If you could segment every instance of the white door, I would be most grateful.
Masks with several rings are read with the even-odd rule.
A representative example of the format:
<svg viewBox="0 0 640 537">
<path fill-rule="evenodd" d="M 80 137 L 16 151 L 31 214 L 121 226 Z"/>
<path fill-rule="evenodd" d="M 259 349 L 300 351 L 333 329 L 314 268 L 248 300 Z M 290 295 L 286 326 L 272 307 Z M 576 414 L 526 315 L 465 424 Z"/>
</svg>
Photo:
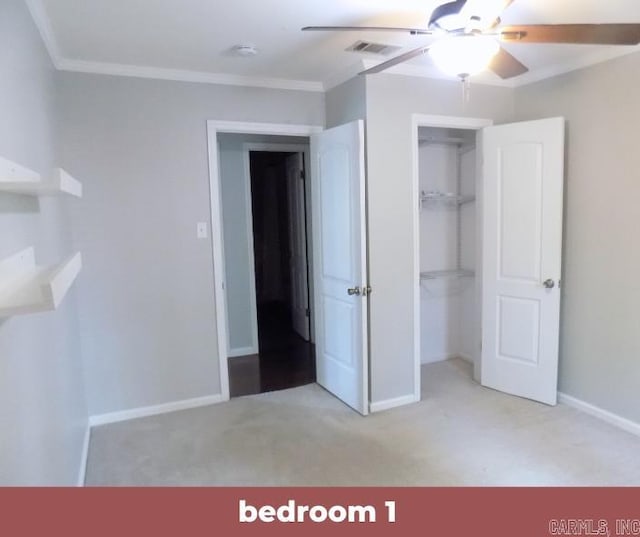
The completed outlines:
<svg viewBox="0 0 640 537">
<path fill-rule="evenodd" d="M 481 383 L 485 386 L 552 405 L 557 403 L 557 394 L 562 228 L 564 160 L 564 118 L 540 120 L 485 128 L 483 134 L 483 207 L 482 344 Z"/>
<path fill-rule="evenodd" d="M 364 138 L 363 121 L 356 121 L 323 132 L 311 137 L 312 183 L 312 209 L 314 261 L 314 304 L 317 382 L 363 415 L 368 413 L 367 283 L 366 256 Z"/>
<path fill-rule="evenodd" d="M 286 167 L 289 219 L 290 274 L 291 280 L 291 300 L 292 322 L 294 331 L 306 341 L 310 338 L 307 256 L 305 204 L 303 153 L 296 153 L 286 158 Z"/>
</svg>

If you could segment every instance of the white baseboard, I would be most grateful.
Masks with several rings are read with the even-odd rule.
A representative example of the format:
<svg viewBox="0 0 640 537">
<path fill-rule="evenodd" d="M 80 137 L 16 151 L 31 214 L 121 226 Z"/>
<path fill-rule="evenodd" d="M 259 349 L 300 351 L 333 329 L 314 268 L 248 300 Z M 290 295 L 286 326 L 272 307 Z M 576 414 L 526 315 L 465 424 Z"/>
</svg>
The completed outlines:
<svg viewBox="0 0 640 537">
<path fill-rule="evenodd" d="M 566 405 L 586 413 L 637 436 L 640 436 L 640 423 L 635 422 L 591 404 L 558 391 L 558 401 Z"/>
<path fill-rule="evenodd" d="M 79 487 L 84 487 L 86 474 L 86 470 L 88 461 L 88 454 L 89 450 L 90 438 L 91 427 L 89 423 L 88 423 L 85 431 L 78 474 L 77 485 Z"/>
<path fill-rule="evenodd" d="M 408 395 L 399 397 L 376 402 L 370 402 L 370 412 L 374 413 L 390 409 L 397 407 L 419 402 L 420 397 L 413 394 Z"/>
<path fill-rule="evenodd" d="M 89 423 L 91 427 L 156 415 L 216 404 L 227 400 L 220 394 L 215 395 L 183 400 L 151 406 L 141 407 L 123 411 L 90 416 Z"/>
<path fill-rule="evenodd" d="M 228 349 L 227 355 L 229 358 L 243 356 L 248 356 L 258 354 L 259 351 L 257 347 L 244 347 L 242 348 Z"/>
<path fill-rule="evenodd" d="M 451 354 L 430 355 L 432 356 L 421 357 L 421 365 L 440 362 L 445 361 L 452 358 L 459 357 L 458 353 L 449 353 Z"/>
<path fill-rule="evenodd" d="M 456 358 L 460 358 L 468 362 L 473 363 L 473 358 L 469 355 L 465 353 L 458 353 L 452 353 L 437 355 L 428 356 L 421 359 L 421 365 L 440 362 Z"/>
</svg>

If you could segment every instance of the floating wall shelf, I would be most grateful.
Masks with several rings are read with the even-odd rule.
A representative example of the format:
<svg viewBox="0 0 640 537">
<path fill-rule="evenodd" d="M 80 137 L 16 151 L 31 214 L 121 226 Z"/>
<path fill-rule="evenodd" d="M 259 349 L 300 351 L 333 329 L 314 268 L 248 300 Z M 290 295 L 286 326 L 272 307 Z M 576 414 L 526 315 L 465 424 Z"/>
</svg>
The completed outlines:
<svg viewBox="0 0 640 537">
<path fill-rule="evenodd" d="M 0 262 L 0 318 L 5 318 L 17 315 L 43 312 L 57 309 L 73 283 L 81 269 L 81 254 L 77 252 L 61 264 L 47 267 L 42 267 L 35 264 L 34 248 L 30 247 Z"/>
<path fill-rule="evenodd" d="M 0 191 L 15 194 L 38 196 L 48 195 L 67 194 L 78 197 L 82 197 L 82 184 L 71 176 L 61 168 L 54 168 L 51 179 L 47 180 L 43 180 L 37 172 L 21 166 L 6 159 L 0 157 Z"/>
</svg>

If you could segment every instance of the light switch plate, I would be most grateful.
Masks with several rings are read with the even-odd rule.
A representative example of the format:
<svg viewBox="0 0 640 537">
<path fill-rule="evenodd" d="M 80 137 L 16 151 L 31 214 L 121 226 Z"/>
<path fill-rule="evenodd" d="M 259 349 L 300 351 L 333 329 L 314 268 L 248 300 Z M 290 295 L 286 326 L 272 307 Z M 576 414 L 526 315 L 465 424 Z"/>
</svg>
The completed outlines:
<svg viewBox="0 0 640 537">
<path fill-rule="evenodd" d="M 197 238 L 200 239 L 206 239 L 208 236 L 208 230 L 207 223 L 205 222 L 201 222 L 197 224 Z"/>
</svg>

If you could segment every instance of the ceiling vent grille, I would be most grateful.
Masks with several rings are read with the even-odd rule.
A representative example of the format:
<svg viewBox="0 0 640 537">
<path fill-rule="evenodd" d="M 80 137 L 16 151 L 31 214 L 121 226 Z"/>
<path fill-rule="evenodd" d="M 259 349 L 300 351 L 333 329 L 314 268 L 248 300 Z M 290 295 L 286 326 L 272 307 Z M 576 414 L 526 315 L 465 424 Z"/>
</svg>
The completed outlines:
<svg viewBox="0 0 640 537">
<path fill-rule="evenodd" d="M 386 56 L 401 49 L 403 47 L 398 46 L 362 41 L 358 41 L 346 49 L 348 51 L 368 53 L 369 54 L 382 55 Z"/>
</svg>

